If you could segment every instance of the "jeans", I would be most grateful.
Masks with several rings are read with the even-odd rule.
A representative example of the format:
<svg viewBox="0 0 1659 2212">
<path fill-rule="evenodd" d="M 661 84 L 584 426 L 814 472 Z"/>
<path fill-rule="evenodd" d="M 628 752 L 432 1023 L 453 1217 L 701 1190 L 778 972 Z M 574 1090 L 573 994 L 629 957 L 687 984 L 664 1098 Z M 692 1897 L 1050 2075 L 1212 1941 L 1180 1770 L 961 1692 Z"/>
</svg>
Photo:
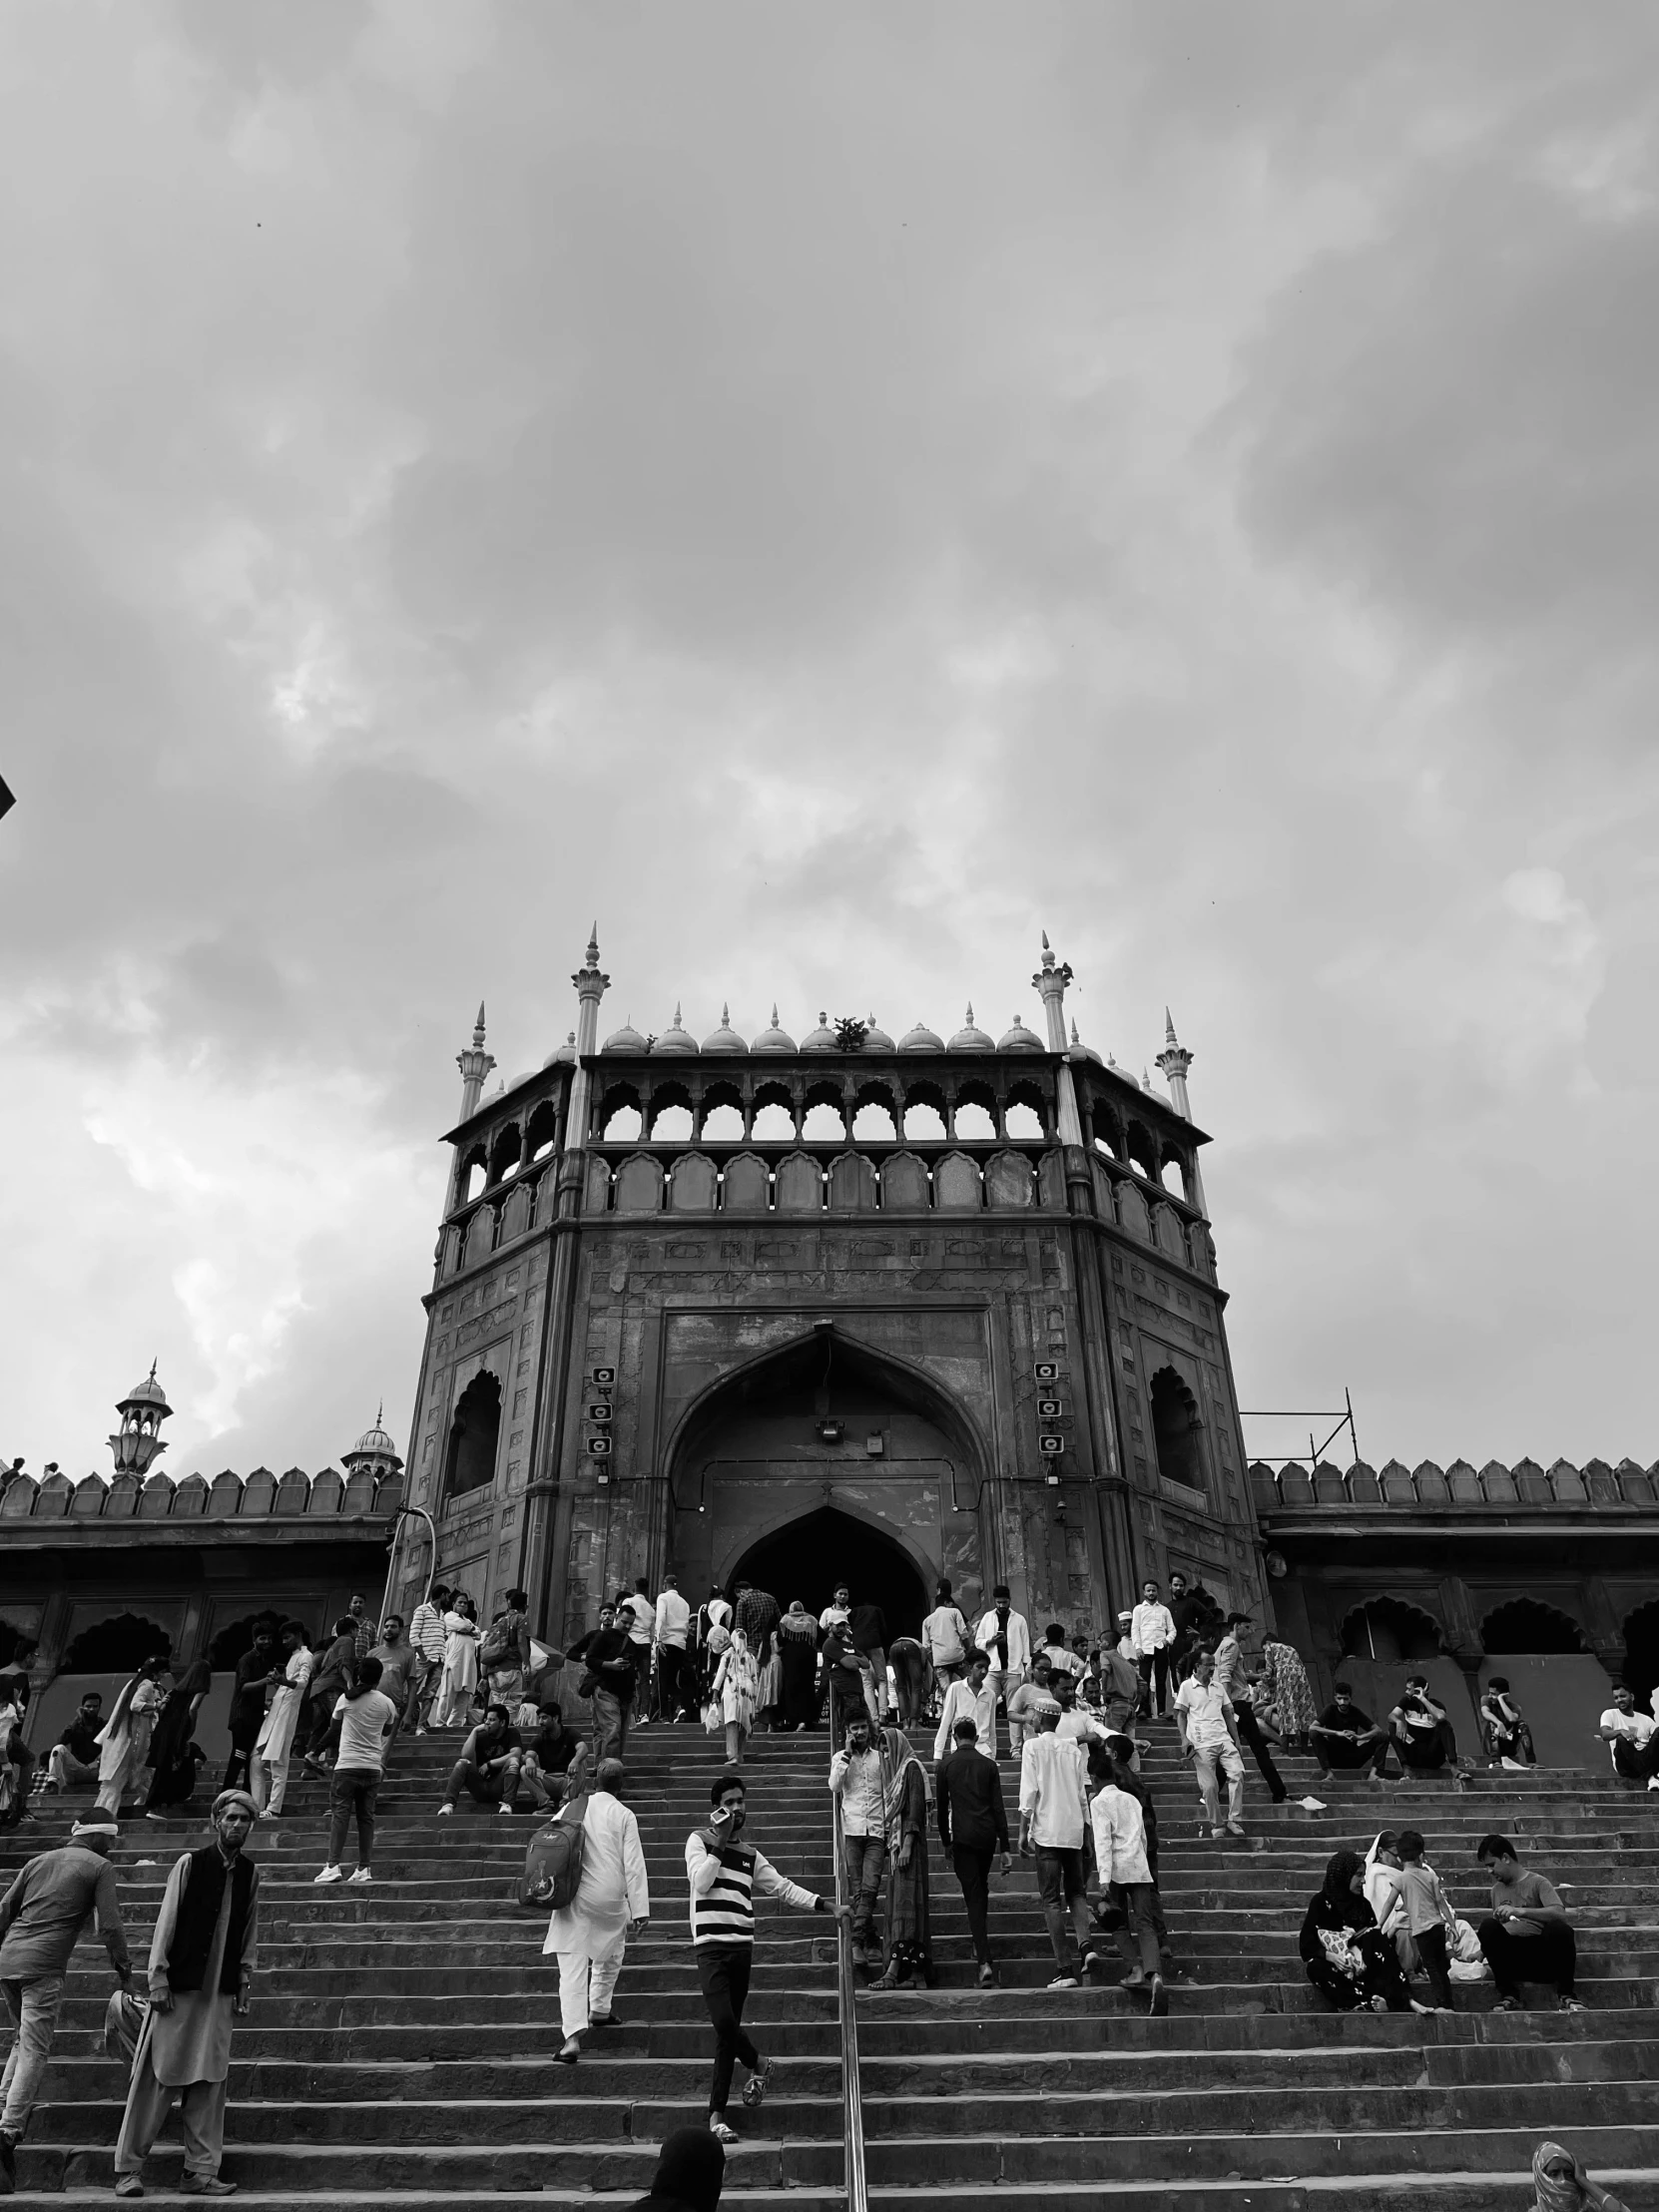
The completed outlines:
<svg viewBox="0 0 1659 2212">
<path fill-rule="evenodd" d="M 981 1966 L 990 1963 L 987 1917 L 988 1895 L 988 1879 L 993 1856 L 992 1847 L 976 1848 L 956 1844 L 951 1847 L 953 1868 L 961 1890 L 975 1958 Z"/>
<path fill-rule="evenodd" d="M 0 2125 L 11 2137 L 20 2138 L 27 2125 L 50 2054 L 66 1977 L 61 1973 L 24 1981 L 8 1979 L 0 1982 L 0 1994 L 15 2031 L 13 2046 L 0 2079 L 0 2093 L 5 2100 Z"/>
<path fill-rule="evenodd" d="M 883 1836 L 859 1837 L 842 1835 L 843 1864 L 846 1886 L 852 1905 L 851 1935 L 854 1944 L 864 1945 L 880 1940 L 873 1928 L 874 1905 L 879 1893 L 885 1864 L 886 1846 Z"/>
<path fill-rule="evenodd" d="M 473 1762 L 458 1760 L 452 1769 L 444 1802 L 454 1806 L 463 1787 L 477 1803 L 504 1803 L 510 1808 L 516 1805 L 522 1762 L 520 1752 L 509 1752 L 505 1758 L 505 1764 L 491 1773 Z"/>
<path fill-rule="evenodd" d="M 1659 1772 L 1659 1729 L 1640 1747 L 1628 1738 L 1615 1739 L 1611 1746 L 1614 1769 L 1622 1779 L 1646 1781 Z"/>
<path fill-rule="evenodd" d="M 48 1778 L 60 1791 L 77 1784 L 95 1784 L 98 1777 L 98 1762 L 83 1763 L 75 1758 L 66 1745 L 60 1743 L 50 1749 L 47 1766 Z"/>
<path fill-rule="evenodd" d="M 1481 1922 L 1476 1933 L 1482 1951 L 1491 1967 L 1499 1995 L 1515 1996 L 1520 1980 L 1553 1984 L 1561 1995 L 1572 1995 L 1575 1987 L 1576 1953 L 1575 1934 L 1570 1926 L 1545 1925 L 1536 1935 L 1518 1936 L 1493 1918 Z"/>
<path fill-rule="evenodd" d="M 1227 1778 L 1229 1786 L 1228 1824 L 1242 1824 L 1244 1805 L 1244 1772 L 1242 1758 L 1231 1741 L 1205 1748 L 1195 1747 L 1193 1755 L 1195 1774 L 1206 1817 L 1213 1829 L 1221 1826 L 1217 1772 L 1218 1765 Z"/>
<path fill-rule="evenodd" d="M 1079 1944 L 1090 1935 L 1092 1925 L 1086 1901 L 1082 1849 L 1036 1847 L 1038 1892 L 1060 1975 L 1076 1976 L 1079 1971 Z"/>
<path fill-rule="evenodd" d="M 378 1770 L 335 1767 L 330 1782 L 330 1827 L 327 1862 L 331 1866 L 338 1866 L 353 1813 L 355 1817 L 357 1841 L 357 1863 L 360 1869 L 369 1867 L 374 1839 L 374 1807 L 380 1776 Z"/>
<path fill-rule="evenodd" d="M 624 1756 L 629 1713 L 629 1706 L 612 1692 L 601 1688 L 593 1694 L 594 1742 L 596 1761 Z"/>
<path fill-rule="evenodd" d="M 752 1959 L 752 1945 L 696 1945 L 695 1954 L 700 1983 L 716 2036 L 716 2051 L 709 2105 L 710 2114 L 725 2114 L 736 2059 L 753 2071 L 759 2066 L 760 2055 L 742 2025 L 742 2015 L 749 1988 Z"/>
<path fill-rule="evenodd" d="M 1159 1972 L 1160 1960 L 1159 1914 L 1155 1912 L 1156 1890 L 1152 1883 L 1112 1884 L 1113 1893 L 1121 1901 L 1126 1917 L 1126 1926 L 1119 1937 L 1127 1958 L 1137 1946 L 1141 1970 L 1149 1976 Z"/>
<path fill-rule="evenodd" d="M 1272 1803 L 1283 1803 L 1288 1793 L 1260 1729 L 1255 1713 L 1248 1703 L 1239 1703 L 1234 1710 L 1240 1738 L 1250 1748 L 1259 1770 L 1268 1786 Z"/>
<path fill-rule="evenodd" d="M 1144 1653 L 1139 1656 L 1137 1662 L 1142 1681 L 1143 1700 L 1149 1717 L 1169 1711 L 1169 1684 L 1170 1662 L 1168 1647 L 1153 1653 Z M 1156 1676 L 1156 1692 L 1154 1696 L 1154 1680 Z"/>
<path fill-rule="evenodd" d="M 688 1653 L 684 1647 L 665 1643 L 658 1648 L 658 1690 L 659 1710 L 664 1718 L 672 1721 L 683 1711 L 695 1708 L 695 1682 L 688 1665 Z"/>
<path fill-rule="evenodd" d="M 1374 1728 L 1356 1743 L 1315 1731 L 1312 1736 L 1313 1750 L 1323 1773 L 1357 1770 L 1369 1766 L 1380 1775 L 1385 1767 L 1390 1739 L 1382 1729 Z"/>
<path fill-rule="evenodd" d="M 859 1652 L 857 1656 L 864 1681 L 864 1694 L 872 1725 L 878 1727 L 887 1697 L 886 1658 L 884 1648 L 877 1645 L 867 1652 Z"/>
</svg>

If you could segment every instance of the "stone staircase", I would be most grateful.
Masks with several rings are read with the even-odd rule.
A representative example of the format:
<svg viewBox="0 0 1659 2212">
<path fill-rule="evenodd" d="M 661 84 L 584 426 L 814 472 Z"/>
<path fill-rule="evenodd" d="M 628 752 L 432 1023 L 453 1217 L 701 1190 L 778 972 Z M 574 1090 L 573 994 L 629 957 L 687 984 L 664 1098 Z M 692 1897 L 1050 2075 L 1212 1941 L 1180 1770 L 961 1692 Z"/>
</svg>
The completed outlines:
<svg viewBox="0 0 1659 2212">
<path fill-rule="evenodd" d="M 861 1995 L 858 2006 L 869 2195 L 877 2207 L 1051 2203 L 1078 2212 L 1113 2204 L 1226 2212 L 1265 2207 L 1521 2212 L 1532 2144 L 1557 2133 L 1637 2211 L 1659 2212 L 1659 1917 L 1653 1898 L 1659 1802 L 1598 1774 L 1479 1775 L 1471 1788 L 1318 1780 L 1309 1761 L 1282 1761 L 1293 1796 L 1312 1786 L 1330 1810 L 1272 1809 L 1251 1770 L 1245 1844 L 1209 1842 L 1169 1724 L 1155 1724 L 1147 1769 L 1161 1817 L 1163 1894 L 1183 1978 L 1162 2020 L 1115 1987 L 1049 1992 L 1053 1966 L 1028 1866 L 991 1888 L 1000 1987 L 976 1988 L 960 1899 L 934 1842 L 931 1891 L 940 1986 L 926 1994 Z M 282 1820 L 256 1831 L 267 1919 L 254 2009 L 234 2045 L 225 2173 L 255 2202 L 321 2208 L 440 2200 L 460 2212 L 522 2196 L 552 2206 L 643 2195 L 665 2132 L 703 2117 L 711 2046 L 687 1936 L 683 1847 L 722 1762 L 700 1730 L 656 1726 L 636 1735 L 628 1762 L 652 1879 L 653 1927 L 629 1951 L 612 2029 L 595 2034 L 578 2068 L 560 2068 L 556 1977 L 539 1955 L 545 1921 L 518 1912 L 506 1895 L 532 1824 L 467 1804 L 448 1822 L 433 1817 L 456 1737 L 402 1743 L 382 1795 L 375 1885 L 318 1889 L 324 1786 L 300 1783 Z M 1419 1826 L 1458 1909 L 1478 1919 L 1486 1895 L 1472 1858 L 1480 1834 L 1498 1828 L 1563 1886 L 1579 1932 L 1581 2012 L 1493 2013 L 1491 1984 L 1459 1986 L 1456 2016 L 1331 2016 L 1309 1990 L 1295 1947 L 1302 1913 L 1333 1848 L 1365 1845 L 1382 1824 Z M 781 2061 L 764 2110 L 732 2113 L 746 2140 L 728 2162 L 726 2199 L 758 2212 L 825 2212 L 841 2201 L 842 2158 L 833 1939 L 829 1924 L 763 1907 L 749 2023 L 761 2048 Z M 19 2196 L 107 2202 L 125 2078 L 100 2045 L 110 1980 L 100 1943 L 79 1947 L 44 2098 L 18 2159 Z M 787 1873 L 830 1888 L 826 1736 L 753 1743 L 750 1836 Z M 202 1831 L 184 1820 L 131 1826 L 117 1856 L 139 1954 L 169 1865 Z M 9 1866 L 62 1835 L 69 1814 L 48 1799 L 39 1828 L 5 1838 Z M 181 2152 L 166 2133 L 148 2167 L 152 2195 L 177 2182 Z"/>
</svg>

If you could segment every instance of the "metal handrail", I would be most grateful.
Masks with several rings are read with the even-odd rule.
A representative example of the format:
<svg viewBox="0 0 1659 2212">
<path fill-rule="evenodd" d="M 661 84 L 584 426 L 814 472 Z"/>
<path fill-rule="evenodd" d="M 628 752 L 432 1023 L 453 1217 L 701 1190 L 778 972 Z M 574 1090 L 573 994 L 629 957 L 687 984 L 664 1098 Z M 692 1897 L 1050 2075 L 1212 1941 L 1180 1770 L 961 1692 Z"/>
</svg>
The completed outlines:
<svg viewBox="0 0 1659 2212">
<path fill-rule="evenodd" d="M 834 1865 L 837 1914 L 836 1939 L 843 2136 L 844 2189 L 847 2212 L 867 2212 L 868 2200 L 865 2166 L 851 1935 L 842 1840 L 841 1806 L 838 1796 L 831 1795 L 831 1843 Z"/>
</svg>

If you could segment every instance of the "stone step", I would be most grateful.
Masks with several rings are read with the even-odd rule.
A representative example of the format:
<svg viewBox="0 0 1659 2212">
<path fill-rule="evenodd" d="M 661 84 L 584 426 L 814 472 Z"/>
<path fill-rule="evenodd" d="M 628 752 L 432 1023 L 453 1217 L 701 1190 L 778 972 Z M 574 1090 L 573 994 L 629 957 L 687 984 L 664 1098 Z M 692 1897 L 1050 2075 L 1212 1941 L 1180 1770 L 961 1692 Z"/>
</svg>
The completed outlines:
<svg viewBox="0 0 1659 2212">
<path fill-rule="evenodd" d="M 1051 2206 L 1062 2212 L 1531 2212 L 1534 2191 L 1526 2171 L 1491 2173 L 1445 2172 L 1179 2183 L 1097 2177 L 1077 2182 L 958 2184 L 945 2188 L 872 2189 L 871 2212 L 1035 2212 Z M 401 2207 L 439 2212 L 628 2212 L 645 2183 L 637 2176 L 633 2186 L 619 2191 L 569 2190 L 561 2182 L 526 2191 L 485 2189 L 320 2191 L 306 2196 L 307 2212 L 394 2212 Z M 729 2212 L 845 2212 L 839 2189 L 773 2188 L 743 2179 L 749 2161 L 741 2151 L 729 2158 L 722 2204 Z M 1659 2212 L 1659 2169 L 1615 2168 L 1597 2174 L 1635 2212 Z M 26 2212 L 109 2212 L 108 2187 L 18 2195 Z M 291 2212 L 295 2192 L 271 2193 L 243 2183 L 240 2201 L 254 2212 Z M 152 2195 L 169 2171 L 165 2145 L 154 2153 Z"/>
</svg>

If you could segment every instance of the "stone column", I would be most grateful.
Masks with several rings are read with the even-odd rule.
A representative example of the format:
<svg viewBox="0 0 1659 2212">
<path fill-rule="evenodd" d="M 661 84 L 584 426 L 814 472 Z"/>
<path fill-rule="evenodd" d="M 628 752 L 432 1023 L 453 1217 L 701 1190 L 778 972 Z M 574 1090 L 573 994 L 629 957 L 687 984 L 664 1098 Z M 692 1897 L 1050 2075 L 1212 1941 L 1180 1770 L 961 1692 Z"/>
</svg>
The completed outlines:
<svg viewBox="0 0 1659 2212">
<path fill-rule="evenodd" d="M 1179 1044 L 1170 1011 L 1166 1005 L 1166 1048 L 1157 1058 L 1156 1063 L 1165 1075 L 1176 1110 L 1191 1124 L 1192 1118 L 1186 1077 L 1194 1055 Z M 1188 1196 L 1208 1221 L 1208 1211 L 1196 1150 L 1191 1161 L 1192 1188 Z"/>
</svg>

